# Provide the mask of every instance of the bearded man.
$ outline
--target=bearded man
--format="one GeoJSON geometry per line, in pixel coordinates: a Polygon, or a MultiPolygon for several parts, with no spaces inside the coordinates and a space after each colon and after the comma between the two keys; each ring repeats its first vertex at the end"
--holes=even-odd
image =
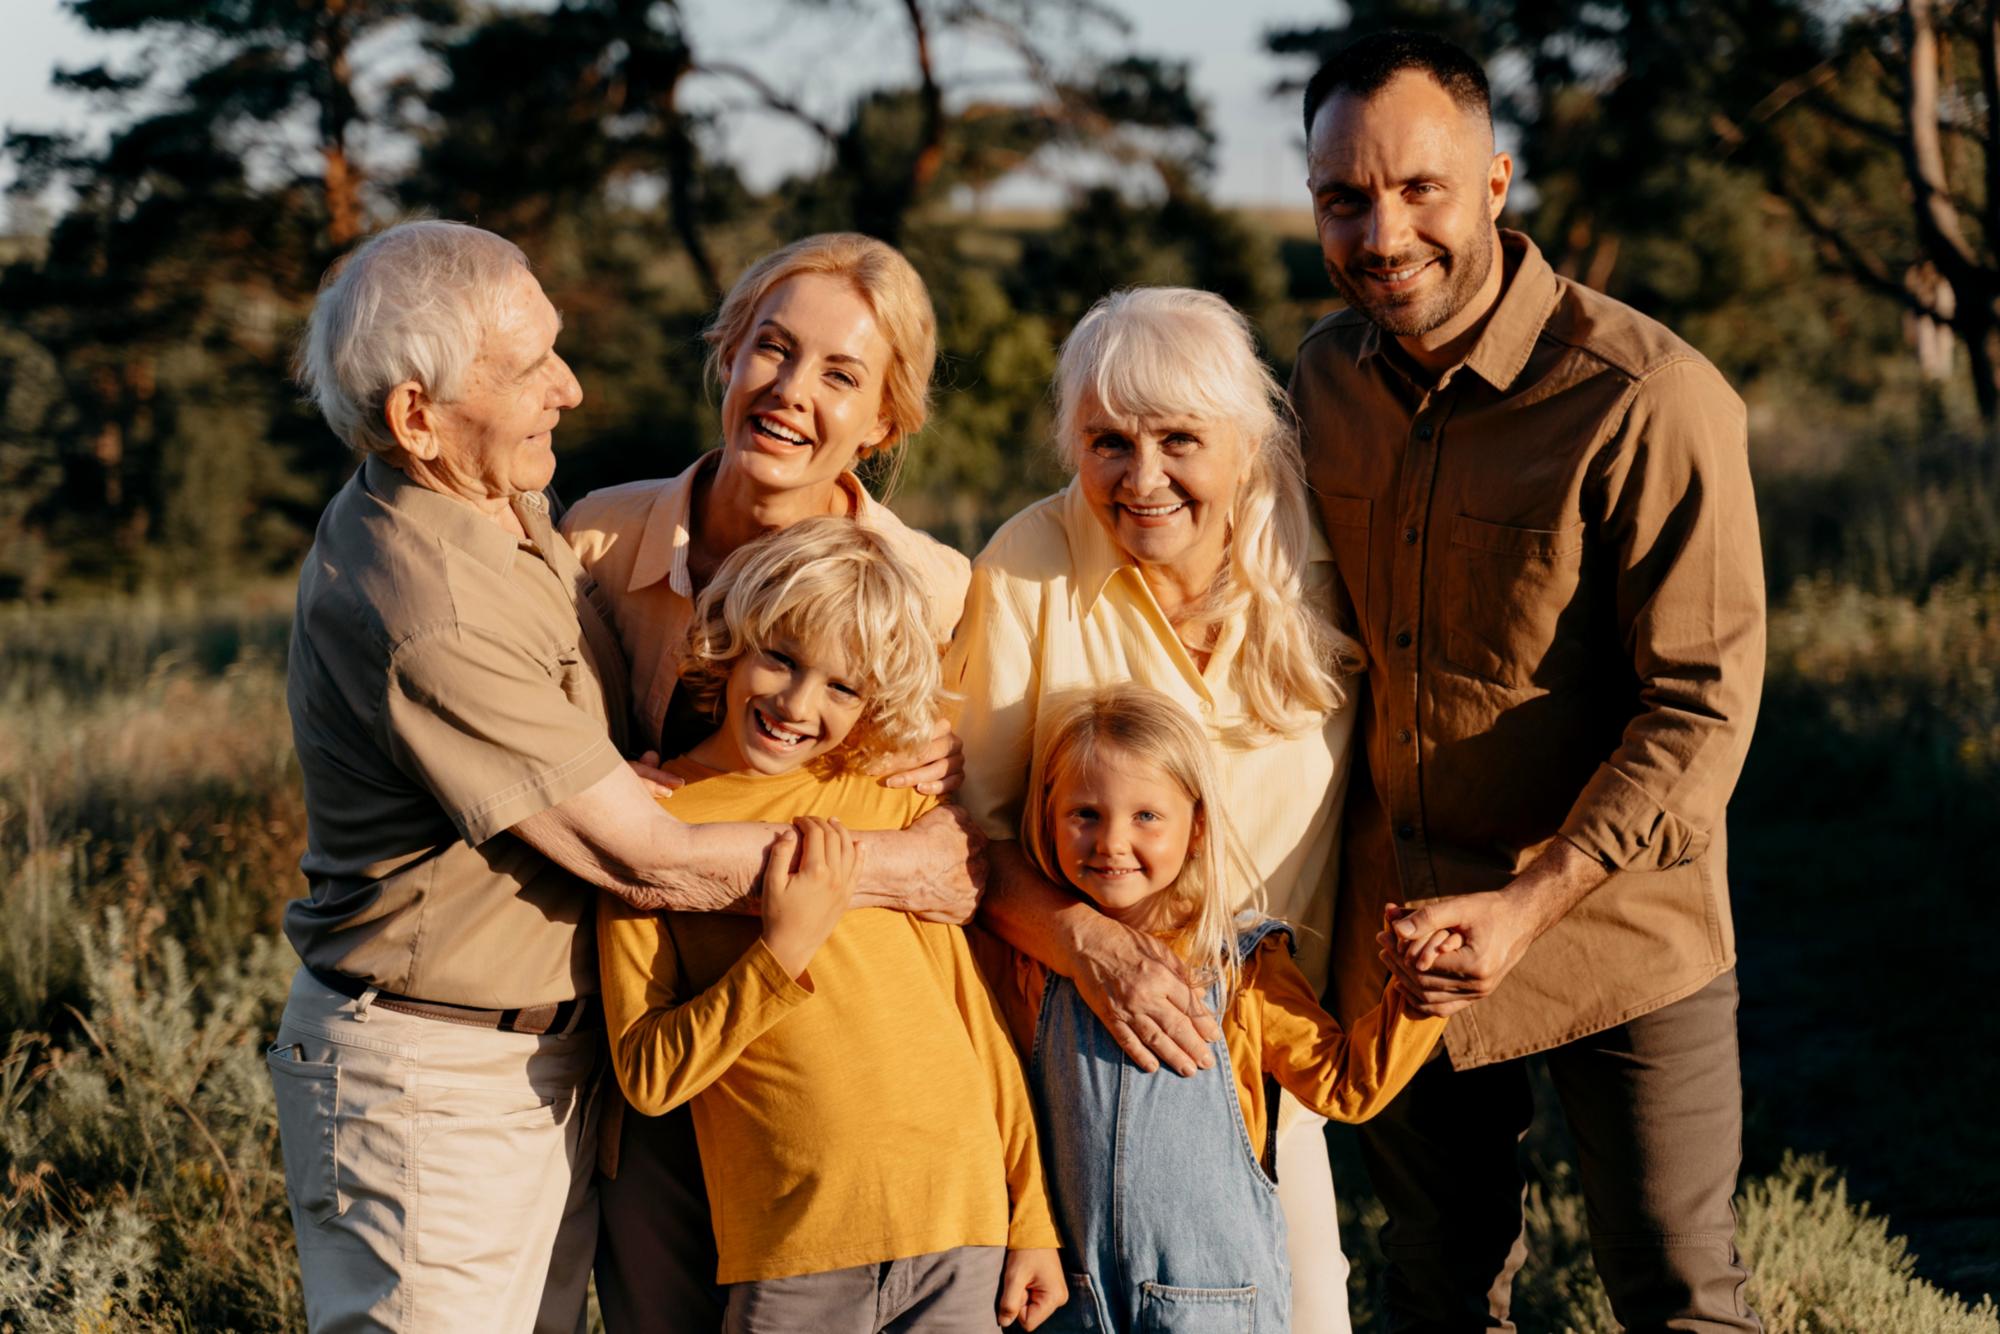
{"type": "Polygon", "coordinates": [[[1391,1328],[1401,1331],[1507,1330],[1511,1282],[1525,1255],[1517,1147],[1534,1113],[1525,1057],[1543,1054],[1577,1148],[1596,1264],[1620,1322],[1635,1330],[1756,1331],[1732,1234],[1742,1129],[1735,954],[1725,877],[1725,807],[1744,758],[1761,690],[1765,595],[1741,401],[1702,356],[1651,319],[1557,275],[1527,236],[1498,228],[1514,164],[1495,147],[1486,79],[1476,60],[1442,39],[1392,31],[1357,41],[1316,72],[1305,97],[1309,179],[1323,260],[1348,308],[1315,325],[1301,345],[1293,384],[1311,476],[1337,566],[1336,598],[1370,657],[1360,763],[1350,788],[1334,956],[1334,1008],[1346,1022],[1376,1002],[1390,968],[1430,1014],[1453,1016],[1440,1055],[1361,1137],[1369,1170],[1385,1206],[1391,1328]],[[1385,904],[1419,906],[1381,933],[1385,904]]]}

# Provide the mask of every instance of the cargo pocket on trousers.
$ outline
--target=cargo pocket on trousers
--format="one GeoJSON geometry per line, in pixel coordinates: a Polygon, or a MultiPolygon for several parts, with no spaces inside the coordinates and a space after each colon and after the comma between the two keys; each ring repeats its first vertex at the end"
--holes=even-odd
{"type": "Polygon", "coordinates": [[[1142,1285],[1136,1327],[1143,1334],[1256,1334],[1257,1289],[1254,1285],[1237,1288],[1188,1288],[1147,1282],[1142,1285]]]}
{"type": "Polygon", "coordinates": [[[1111,1334],[1112,1327],[1089,1275],[1084,1273],[1064,1273],[1068,1294],[1066,1302],[1037,1327],[1046,1334],[1111,1334]]]}
{"type": "Polygon", "coordinates": [[[279,1053],[296,1048],[273,1047],[267,1050],[266,1062],[272,1078],[288,1194],[303,1217],[320,1224],[343,1213],[347,1205],[338,1190],[338,1067],[330,1063],[313,1063],[296,1060],[279,1053]]]}

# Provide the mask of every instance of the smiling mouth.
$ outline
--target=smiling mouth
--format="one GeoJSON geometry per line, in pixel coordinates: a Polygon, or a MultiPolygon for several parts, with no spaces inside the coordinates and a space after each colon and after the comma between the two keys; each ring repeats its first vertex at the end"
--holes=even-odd
{"type": "Polygon", "coordinates": [[[753,432],[789,446],[803,446],[810,443],[805,436],[764,417],[753,417],[750,424],[753,432]]]}
{"type": "Polygon", "coordinates": [[[1361,271],[1366,280],[1379,286],[1395,288],[1407,285],[1439,261],[1437,255],[1421,262],[1395,269],[1365,268],[1361,271]]]}
{"type": "Polygon", "coordinates": [[[1139,875],[1143,869],[1139,867],[1110,867],[1086,866],[1085,870],[1093,876],[1105,879],[1113,879],[1120,878],[1130,875],[1139,875]]]}
{"type": "Polygon", "coordinates": [[[1167,518],[1185,509],[1187,502],[1175,502],[1170,504],[1149,506],[1121,503],[1120,509],[1136,518],[1147,520],[1154,520],[1167,518]]]}
{"type": "Polygon", "coordinates": [[[788,750],[799,748],[817,740],[817,736],[793,729],[775,722],[760,708],[753,705],[751,709],[753,728],[759,736],[775,746],[788,750]]]}

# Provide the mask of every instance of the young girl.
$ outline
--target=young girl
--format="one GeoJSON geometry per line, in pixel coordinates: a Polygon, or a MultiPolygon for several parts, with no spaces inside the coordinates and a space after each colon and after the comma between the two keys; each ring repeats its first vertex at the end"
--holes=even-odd
{"type": "Polygon", "coordinates": [[[1444,1021],[1415,1018],[1393,983],[1380,1006],[1343,1033],[1291,958],[1289,929],[1253,908],[1233,917],[1229,907],[1247,864],[1222,813],[1209,798],[1216,788],[1207,738],[1181,705],[1150,689],[1127,686],[1074,694],[1056,704],[1037,768],[1045,783],[1023,816],[1023,846],[1046,875],[1086,896],[1108,915],[1170,941],[1204,988],[1224,1030],[1213,1067],[1190,1077],[1141,1073],[1085,1005],[1072,982],[1017,953],[1002,1000],[1029,1065],[1058,1221],[1064,1234],[1069,1302],[1048,1329],[1289,1330],[1290,1287],[1283,1217],[1267,1165],[1275,1098],[1267,1076],[1320,1115],[1355,1123],[1376,1114],[1413,1078],[1443,1031],[1444,1021]]]}
{"type": "MultiPolygon", "coordinates": [[[[698,604],[680,682],[717,724],[705,739],[665,767],[687,781],[666,803],[681,820],[798,822],[774,846],[762,885],[763,916],[645,912],[606,897],[597,922],[612,1064],[630,1110],[607,1122],[606,1247],[598,1282],[652,1294],[674,1246],[648,1165],[663,1160],[652,1137],[673,1133],[661,1114],[690,1101],[716,1246],[716,1280],[727,1287],[725,1328],[734,1331],[990,1330],[1016,1319],[1032,1330],[1063,1293],[1028,1093],[999,1015],[958,928],[879,908],[851,910],[860,857],[851,830],[904,829],[936,803],[908,788],[886,788],[867,767],[928,737],[937,716],[939,661],[922,590],[878,532],[841,518],[811,518],[741,547],[725,561],[698,604]]],[[[620,1308],[647,1308],[634,1291],[617,1292],[620,1308]]],[[[654,1297],[653,1320],[669,1319],[668,1297],[654,1297]]],[[[692,1329],[683,1305],[667,1328],[692,1329]]]]}

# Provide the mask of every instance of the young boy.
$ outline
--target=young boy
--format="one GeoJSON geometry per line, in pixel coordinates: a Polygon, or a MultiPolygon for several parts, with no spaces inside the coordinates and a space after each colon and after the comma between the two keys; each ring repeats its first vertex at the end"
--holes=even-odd
{"type": "MultiPolygon", "coordinates": [[[[1019,1321],[1031,1331],[1065,1296],[1025,1080],[960,930],[884,909],[849,910],[860,857],[850,830],[903,829],[930,808],[934,799],[880,785],[863,767],[927,737],[937,713],[938,659],[919,590],[875,535],[850,519],[808,519],[737,551],[700,598],[681,681],[720,721],[716,731],[666,768],[687,780],[669,804],[681,820],[797,822],[773,847],[763,883],[763,915],[644,913],[606,896],[598,920],[605,1014],[618,1081],[632,1108],[651,1118],[690,1101],[731,1331],[971,1330],[1019,1321]]],[[[625,1117],[623,1151],[669,1125],[625,1117]]]]}

